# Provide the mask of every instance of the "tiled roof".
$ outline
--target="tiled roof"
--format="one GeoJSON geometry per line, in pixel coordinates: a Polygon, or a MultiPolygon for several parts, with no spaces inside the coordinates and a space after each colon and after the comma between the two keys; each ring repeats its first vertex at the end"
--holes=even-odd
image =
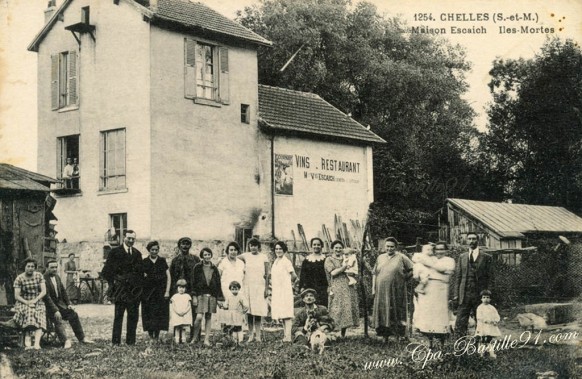
{"type": "Polygon", "coordinates": [[[262,126],[275,132],[287,132],[331,137],[338,139],[362,141],[368,143],[384,143],[384,140],[315,94],[262,85],[259,85],[259,115],[262,126]]]}
{"type": "Polygon", "coordinates": [[[44,191],[46,192],[50,191],[50,183],[57,183],[55,179],[16,167],[9,164],[0,163],[0,189],[26,190],[33,191],[44,191]]]}
{"type": "Polygon", "coordinates": [[[449,202],[480,222],[502,237],[524,237],[524,234],[531,233],[549,232],[556,233],[582,233],[582,218],[569,211],[562,207],[532,205],[503,203],[479,201],[459,199],[448,199],[449,202]]]}
{"type": "Polygon", "coordinates": [[[157,0],[157,6],[150,5],[150,10],[154,11],[154,19],[158,18],[171,22],[175,22],[188,27],[195,27],[204,29],[213,32],[227,35],[263,45],[271,46],[271,42],[236,22],[224,16],[203,4],[186,0],[157,0]]]}
{"type": "MultiPolygon", "coordinates": [[[[197,28],[204,31],[232,37],[260,45],[271,46],[271,42],[234,21],[222,15],[203,4],[191,2],[187,0],[124,0],[131,3],[146,18],[156,22],[156,20],[177,24],[186,28],[197,28]]],[[[64,0],[60,7],[54,12],[52,16],[28,46],[28,50],[37,52],[40,45],[48,33],[57,22],[60,16],[74,0],[64,0]]]]}

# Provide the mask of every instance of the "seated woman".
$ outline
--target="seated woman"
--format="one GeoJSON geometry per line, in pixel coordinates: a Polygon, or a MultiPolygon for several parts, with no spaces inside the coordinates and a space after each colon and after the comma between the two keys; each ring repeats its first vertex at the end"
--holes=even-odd
{"type": "Polygon", "coordinates": [[[324,331],[325,333],[333,331],[335,326],[334,321],[329,315],[329,313],[326,307],[320,305],[316,305],[315,301],[316,297],[316,291],[312,289],[305,289],[301,294],[305,307],[300,310],[295,316],[292,327],[292,334],[294,337],[294,343],[304,344],[308,343],[311,333],[318,329],[324,331]]]}
{"type": "Polygon", "coordinates": [[[31,336],[34,335],[34,349],[39,350],[43,330],[46,330],[46,309],[43,299],[46,294],[46,285],[43,275],[35,271],[37,267],[36,260],[29,258],[24,261],[24,273],[17,276],[14,283],[14,287],[16,303],[15,308],[16,312],[13,319],[16,325],[25,330],[25,349],[31,349],[31,336]]]}

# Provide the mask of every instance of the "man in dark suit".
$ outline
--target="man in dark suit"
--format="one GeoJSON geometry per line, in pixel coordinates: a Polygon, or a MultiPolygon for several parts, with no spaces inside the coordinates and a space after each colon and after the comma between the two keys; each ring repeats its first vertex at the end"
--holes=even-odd
{"type": "Polygon", "coordinates": [[[124,243],[110,251],[102,272],[102,276],[109,283],[108,296],[115,304],[115,311],[112,335],[112,341],[113,345],[120,345],[121,341],[122,326],[125,311],[127,311],[127,326],[126,343],[129,345],[134,345],[136,341],[136,330],[139,317],[139,306],[143,280],[144,275],[142,263],[142,253],[133,247],[136,239],[136,233],[130,229],[124,232],[124,243]]]}
{"type": "Polygon", "coordinates": [[[467,332],[469,317],[473,314],[476,318],[476,309],[480,303],[480,295],[481,291],[492,288],[493,284],[493,259],[491,255],[478,251],[479,236],[472,232],[467,234],[467,240],[469,244],[469,251],[461,254],[456,264],[456,276],[453,301],[458,302],[458,310],[455,328],[455,331],[458,336],[465,336],[467,332]]]}
{"type": "Polygon", "coordinates": [[[71,326],[75,335],[80,342],[90,344],[94,342],[86,338],[77,313],[73,309],[65,288],[60,278],[57,274],[58,265],[55,260],[50,260],[47,265],[47,271],[44,276],[46,283],[47,293],[44,298],[48,316],[54,325],[59,340],[64,344],[64,348],[70,348],[72,344],[67,337],[64,326],[63,320],[67,320],[71,326]]]}

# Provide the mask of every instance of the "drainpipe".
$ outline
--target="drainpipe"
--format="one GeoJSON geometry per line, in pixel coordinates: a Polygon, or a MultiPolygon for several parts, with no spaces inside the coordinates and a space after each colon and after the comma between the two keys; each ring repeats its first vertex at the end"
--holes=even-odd
{"type": "Polygon", "coordinates": [[[271,135],[271,162],[270,166],[271,170],[271,176],[270,180],[271,184],[271,217],[272,237],[275,238],[275,201],[274,178],[274,162],[275,158],[274,147],[274,135],[271,135]]]}

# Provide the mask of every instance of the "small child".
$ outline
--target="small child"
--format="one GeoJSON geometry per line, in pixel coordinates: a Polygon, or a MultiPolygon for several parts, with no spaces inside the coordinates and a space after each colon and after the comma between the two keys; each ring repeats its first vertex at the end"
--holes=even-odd
{"type": "Polygon", "coordinates": [[[190,331],[192,323],[192,299],[189,294],[185,293],[187,284],[186,280],[180,278],[176,283],[177,291],[179,291],[170,298],[170,331],[173,328],[175,343],[181,343],[186,340],[186,333],[190,334],[190,331]]]}
{"type": "Polygon", "coordinates": [[[434,255],[434,245],[429,244],[422,246],[422,252],[420,253],[413,254],[412,259],[414,263],[413,268],[413,278],[419,281],[419,284],[415,287],[415,292],[421,294],[425,294],[425,288],[428,283],[430,275],[430,270],[429,266],[432,266],[437,258],[434,255]]]}
{"type": "Polygon", "coordinates": [[[344,271],[348,276],[348,285],[353,286],[358,283],[356,277],[359,273],[359,269],[357,259],[355,252],[355,249],[350,248],[346,248],[343,250],[344,256],[343,263],[349,267],[344,271]]]}
{"type": "Polygon", "coordinates": [[[228,330],[231,336],[237,345],[243,341],[242,327],[244,322],[245,315],[248,310],[247,300],[243,296],[239,296],[239,292],[241,288],[241,284],[236,281],[232,281],[229,285],[230,294],[227,294],[225,302],[223,305],[223,309],[227,310],[225,317],[226,325],[225,330],[228,330]]]}
{"type": "Polygon", "coordinates": [[[478,350],[481,357],[483,357],[485,352],[489,352],[492,359],[497,357],[496,356],[492,342],[493,338],[501,336],[501,333],[498,324],[500,320],[500,317],[495,307],[490,304],[492,292],[488,290],[484,290],[480,293],[482,304],[478,306],[476,313],[477,324],[475,334],[479,338],[481,343],[488,344],[485,350],[478,350]]]}

